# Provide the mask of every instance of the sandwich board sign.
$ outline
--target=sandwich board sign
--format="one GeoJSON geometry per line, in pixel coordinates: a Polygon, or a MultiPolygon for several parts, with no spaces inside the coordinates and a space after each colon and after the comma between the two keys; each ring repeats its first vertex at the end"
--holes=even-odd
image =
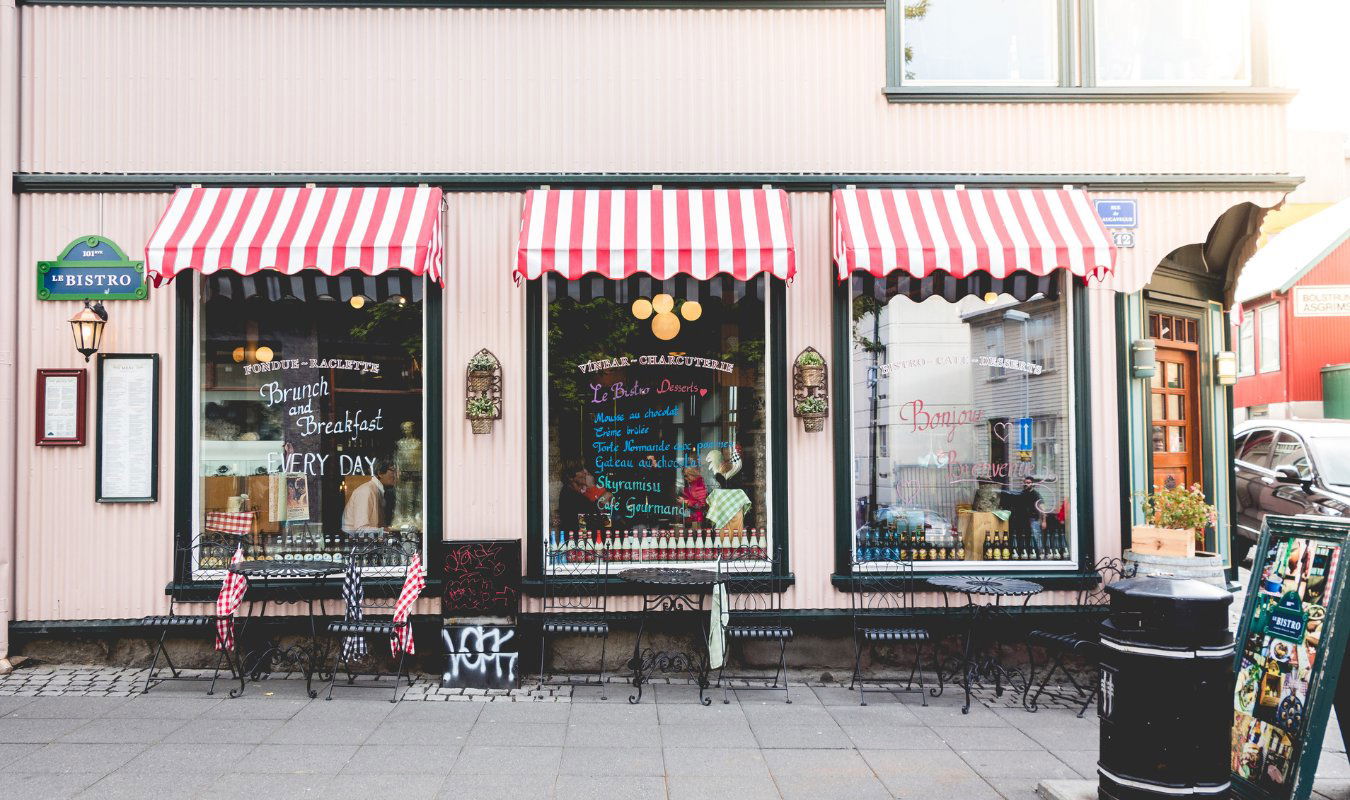
{"type": "Polygon", "coordinates": [[[1246,800],[1302,800],[1310,796],[1350,627],[1350,578],[1345,550],[1350,543],[1350,522],[1322,517],[1269,515],[1254,555],[1252,572],[1238,628],[1231,744],[1231,781],[1234,796],[1246,800]]]}

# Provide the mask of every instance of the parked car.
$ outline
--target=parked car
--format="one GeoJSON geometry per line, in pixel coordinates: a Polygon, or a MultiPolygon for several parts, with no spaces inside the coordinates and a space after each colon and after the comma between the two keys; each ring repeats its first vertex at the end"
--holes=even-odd
{"type": "Polygon", "coordinates": [[[1236,478],[1235,519],[1232,547],[1235,563],[1241,563],[1257,540],[1266,514],[1344,516],[1350,514],[1350,420],[1262,420],[1244,422],[1235,429],[1234,468],[1236,478]]]}

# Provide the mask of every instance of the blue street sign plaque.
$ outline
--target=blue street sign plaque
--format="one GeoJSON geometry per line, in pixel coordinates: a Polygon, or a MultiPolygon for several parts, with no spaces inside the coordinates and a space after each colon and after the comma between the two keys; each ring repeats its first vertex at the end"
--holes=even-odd
{"type": "Polygon", "coordinates": [[[148,291],[142,261],[128,261],[122,250],[111,240],[101,236],[89,236],[79,238],[66,247],[55,261],[38,261],[38,300],[131,300],[146,299],[148,291]]]}
{"type": "Polygon", "coordinates": [[[1096,199],[1094,202],[1096,213],[1106,228],[1117,228],[1132,229],[1138,227],[1137,201],[1133,199],[1096,199]]]}

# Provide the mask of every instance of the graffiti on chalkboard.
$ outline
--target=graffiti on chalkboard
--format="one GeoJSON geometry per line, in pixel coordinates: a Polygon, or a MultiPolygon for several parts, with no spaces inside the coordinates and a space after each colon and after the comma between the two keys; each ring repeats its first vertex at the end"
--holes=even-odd
{"type": "Polygon", "coordinates": [[[444,616],[514,616],[518,611],[521,575],[520,541],[516,540],[504,541],[461,541],[447,546],[444,562],[445,589],[442,598],[442,612],[444,616]]]}
{"type": "Polygon", "coordinates": [[[442,628],[442,637],[447,653],[447,670],[442,674],[441,687],[448,688],[509,689],[516,687],[519,652],[514,648],[515,628],[507,626],[453,625],[442,628]]]}

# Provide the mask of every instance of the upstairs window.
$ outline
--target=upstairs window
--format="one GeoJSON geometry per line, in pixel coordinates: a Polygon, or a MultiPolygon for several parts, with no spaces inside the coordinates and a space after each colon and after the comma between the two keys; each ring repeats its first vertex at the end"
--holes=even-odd
{"type": "Polygon", "coordinates": [[[1260,308],[1257,313],[1260,340],[1258,353],[1259,369],[1262,373],[1278,371],[1281,365],[1280,350],[1280,330],[1279,307],[1276,303],[1260,308]]]}
{"type": "Polygon", "coordinates": [[[1059,36],[1057,0],[963,0],[958,3],[947,0],[913,0],[904,3],[899,26],[903,48],[902,83],[915,86],[972,85],[1051,86],[1058,83],[1059,36]]]}
{"type": "Polygon", "coordinates": [[[1251,81],[1251,7],[1245,3],[1227,0],[1093,0],[1093,38],[1096,85],[1105,86],[1179,85],[1189,86],[1249,85],[1251,81]]]}
{"type": "Polygon", "coordinates": [[[1246,314],[1239,326],[1237,341],[1238,373],[1241,377],[1255,374],[1255,361],[1254,318],[1251,314],[1246,314]]]}

